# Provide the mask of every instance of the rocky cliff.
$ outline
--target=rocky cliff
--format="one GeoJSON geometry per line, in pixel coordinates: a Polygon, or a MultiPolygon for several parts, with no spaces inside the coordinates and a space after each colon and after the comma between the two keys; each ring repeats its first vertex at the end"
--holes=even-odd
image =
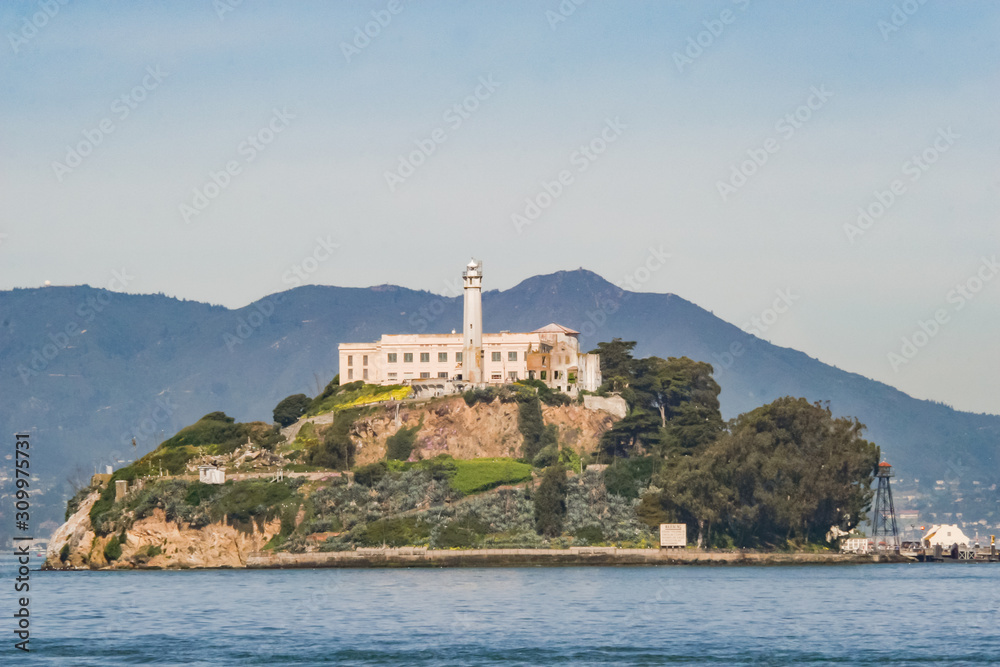
{"type": "MultiPolygon", "coordinates": [[[[469,407],[461,397],[455,396],[416,406],[405,404],[385,407],[355,423],[354,434],[358,441],[357,463],[361,465],[381,460],[386,454],[386,439],[402,428],[419,427],[412,459],[424,459],[445,453],[459,459],[520,456],[523,439],[517,424],[518,404],[496,402],[489,404],[478,403],[469,407]]],[[[558,425],[560,443],[582,454],[593,452],[602,433],[609,429],[618,418],[605,410],[596,410],[574,404],[565,406],[542,406],[545,423],[558,425]]]]}
{"type": "Polygon", "coordinates": [[[167,520],[163,510],[154,510],[153,515],[140,520],[124,531],[125,540],[121,540],[121,534],[102,536],[97,535],[91,525],[89,513],[100,494],[96,491],[87,496],[78,509],[56,532],[50,540],[44,567],[54,569],[110,569],[154,568],[175,569],[214,567],[245,567],[249,553],[260,550],[280,529],[280,521],[276,519],[264,525],[263,529],[245,533],[223,523],[214,523],[195,529],[184,523],[167,520]],[[121,541],[121,555],[111,564],[105,556],[105,549],[113,536],[121,541]]]}

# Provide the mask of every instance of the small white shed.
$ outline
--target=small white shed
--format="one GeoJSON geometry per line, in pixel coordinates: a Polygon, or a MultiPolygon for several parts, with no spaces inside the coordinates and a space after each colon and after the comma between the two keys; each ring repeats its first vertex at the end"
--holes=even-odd
{"type": "Polygon", "coordinates": [[[199,476],[199,481],[206,484],[218,484],[220,485],[225,483],[225,471],[220,469],[216,466],[212,465],[203,465],[198,466],[199,476]]]}

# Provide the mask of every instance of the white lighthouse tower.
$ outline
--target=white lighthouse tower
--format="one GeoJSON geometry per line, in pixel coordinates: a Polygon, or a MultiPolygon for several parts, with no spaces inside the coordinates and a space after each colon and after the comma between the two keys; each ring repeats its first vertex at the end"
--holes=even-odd
{"type": "Polygon", "coordinates": [[[463,275],[464,283],[463,353],[463,381],[479,384],[484,382],[482,336],[482,300],[481,296],[482,276],[482,262],[472,259],[467,266],[463,275]]]}

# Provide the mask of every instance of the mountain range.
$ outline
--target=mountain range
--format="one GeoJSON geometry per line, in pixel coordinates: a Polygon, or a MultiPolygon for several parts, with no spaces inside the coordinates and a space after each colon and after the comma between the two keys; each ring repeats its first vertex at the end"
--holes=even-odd
{"type": "MultiPolygon", "coordinates": [[[[269,420],[276,402],[293,393],[316,394],[338,370],[337,344],[375,340],[383,333],[447,333],[462,322],[462,296],[447,297],[390,285],[356,288],[309,285],[274,294],[242,308],[233,309],[158,295],[132,295],[84,286],[0,290],[0,396],[4,431],[32,433],[32,470],[49,488],[49,511],[55,512],[74,481],[152,450],[161,441],[208,412],[221,410],[241,421],[269,420]]],[[[637,342],[636,355],[685,356],[712,363],[720,386],[723,417],[730,418],[787,394],[827,402],[834,414],[856,417],[868,427],[867,436],[880,446],[901,477],[990,485],[1000,481],[1000,416],[964,413],[939,403],[915,399],[883,383],[829,366],[796,350],[776,346],[743,331],[679,296],[626,291],[585,269],[532,277],[507,290],[483,293],[484,331],[531,331],[553,321],[580,331],[583,350],[616,337],[637,342]]]]}

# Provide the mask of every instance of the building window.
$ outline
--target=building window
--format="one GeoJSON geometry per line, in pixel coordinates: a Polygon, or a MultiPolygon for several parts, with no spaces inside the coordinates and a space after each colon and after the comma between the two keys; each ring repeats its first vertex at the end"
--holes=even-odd
{"type": "Polygon", "coordinates": [[[387,356],[387,362],[390,363],[396,363],[397,361],[397,353],[388,353],[387,356]]]}
{"type": "Polygon", "coordinates": [[[420,375],[420,379],[429,379],[430,377],[430,373],[428,372],[421,372],[420,375]]]}
{"type": "Polygon", "coordinates": [[[518,380],[518,375],[517,371],[510,371],[508,374],[508,380],[512,382],[517,382],[518,380]]]}
{"type": "Polygon", "coordinates": [[[438,355],[438,361],[441,362],[447,362],[448,360],[448,353],[446,352],[439,352],[438,355]]]}
{"type": "Polygon", "coordinates": [[[367,380],[368,378],[368,369],[366,368],[367,369],[363,369],[363,380],[367,380]]]}
{"type": "Polygon", "coordinates": [[[502,378],[501,374],[499,373],[494,373],[490,376],[492,380],[501,380],[502,378]]]}
{"type": "Polygon", "coordinates": [[[540,372],[540,380],[544,381],[547,380],[547,371],[543,370],[541,371],[540,372]]]}
{"type": "Polygon", "coordinates": [[[420,354],[420,362],[423,363],[429,363],[430,359],[430,353],[424,352],[420,354]]]}
{"type": "Polygon", "coordinates": [[[396,380],[397,378],[397,373],[393,372],[389,372],[391,373],[388,373],[388,379],[391,380],[396,380]]]}
{"type": "Polygon", "coordinates": [[[368,355],[363,355],[363,365],[366,366],[368,365],[368,355]]]}
{"type": "Polygon", "coordinates": [[[569,372],[568,373],[568,384],[572,384],[576,383],[577,379],[576,373],[575,373],[571,371],[569,372]]]}
{"type": "Polygon", "coordinates": [[[541,364],[543,367],[547,365],[546,360],[547,359],[544,355],[542,358],[542,364],[541,364]]]}
{"type": "Polygon", "coordinates": [[[353,369],[348,369],[348,380],[353,380],[353,369]]]}
{"type": "Polygon", "coordinates": [[[440,379],[448,379],[448,372],[438,372],[437,377],[440,379]]]}
{"type": "Polygon", "coordinates": [[[530,380],[534,380],[535,378],[535,371],[533,370],[529,370],[528,372],[528,376],[530,380]]]}
{"type": "Polygon", "coordinates": [[[517,361],[518,355],[516,351],[512,351],[508,352],[508,361],[517,361]]]}
{"type": "Polygon", "coordinates": [[[463,361],[463,352],[456,352],[455,355],[455,359],[457,363],[462,363],[463,361]]]}
{"type": "Polygon", "coordinates": [[[557,380],[560,379],[560,371],[558,370],[553,370],[553,380],[557,380]]]}
{"type": "Polygon", "coordinates": [[[495,362],[500,362],[501,360],[501,352],[497,352],[496,351],[492,352],[492,361],[495,362]]]}
{"type": "Polygon", "coordinates": [[[347,365],[350,366],[348,367],[353,366],[353,357],[352,355],[348,355],[347,358],[347,365]]]}
{"type": "Polygon", "coordinates": [[[404,363],[412,363],[413,361],[413,354],[411,353],[404,353],[404,363]]]}

